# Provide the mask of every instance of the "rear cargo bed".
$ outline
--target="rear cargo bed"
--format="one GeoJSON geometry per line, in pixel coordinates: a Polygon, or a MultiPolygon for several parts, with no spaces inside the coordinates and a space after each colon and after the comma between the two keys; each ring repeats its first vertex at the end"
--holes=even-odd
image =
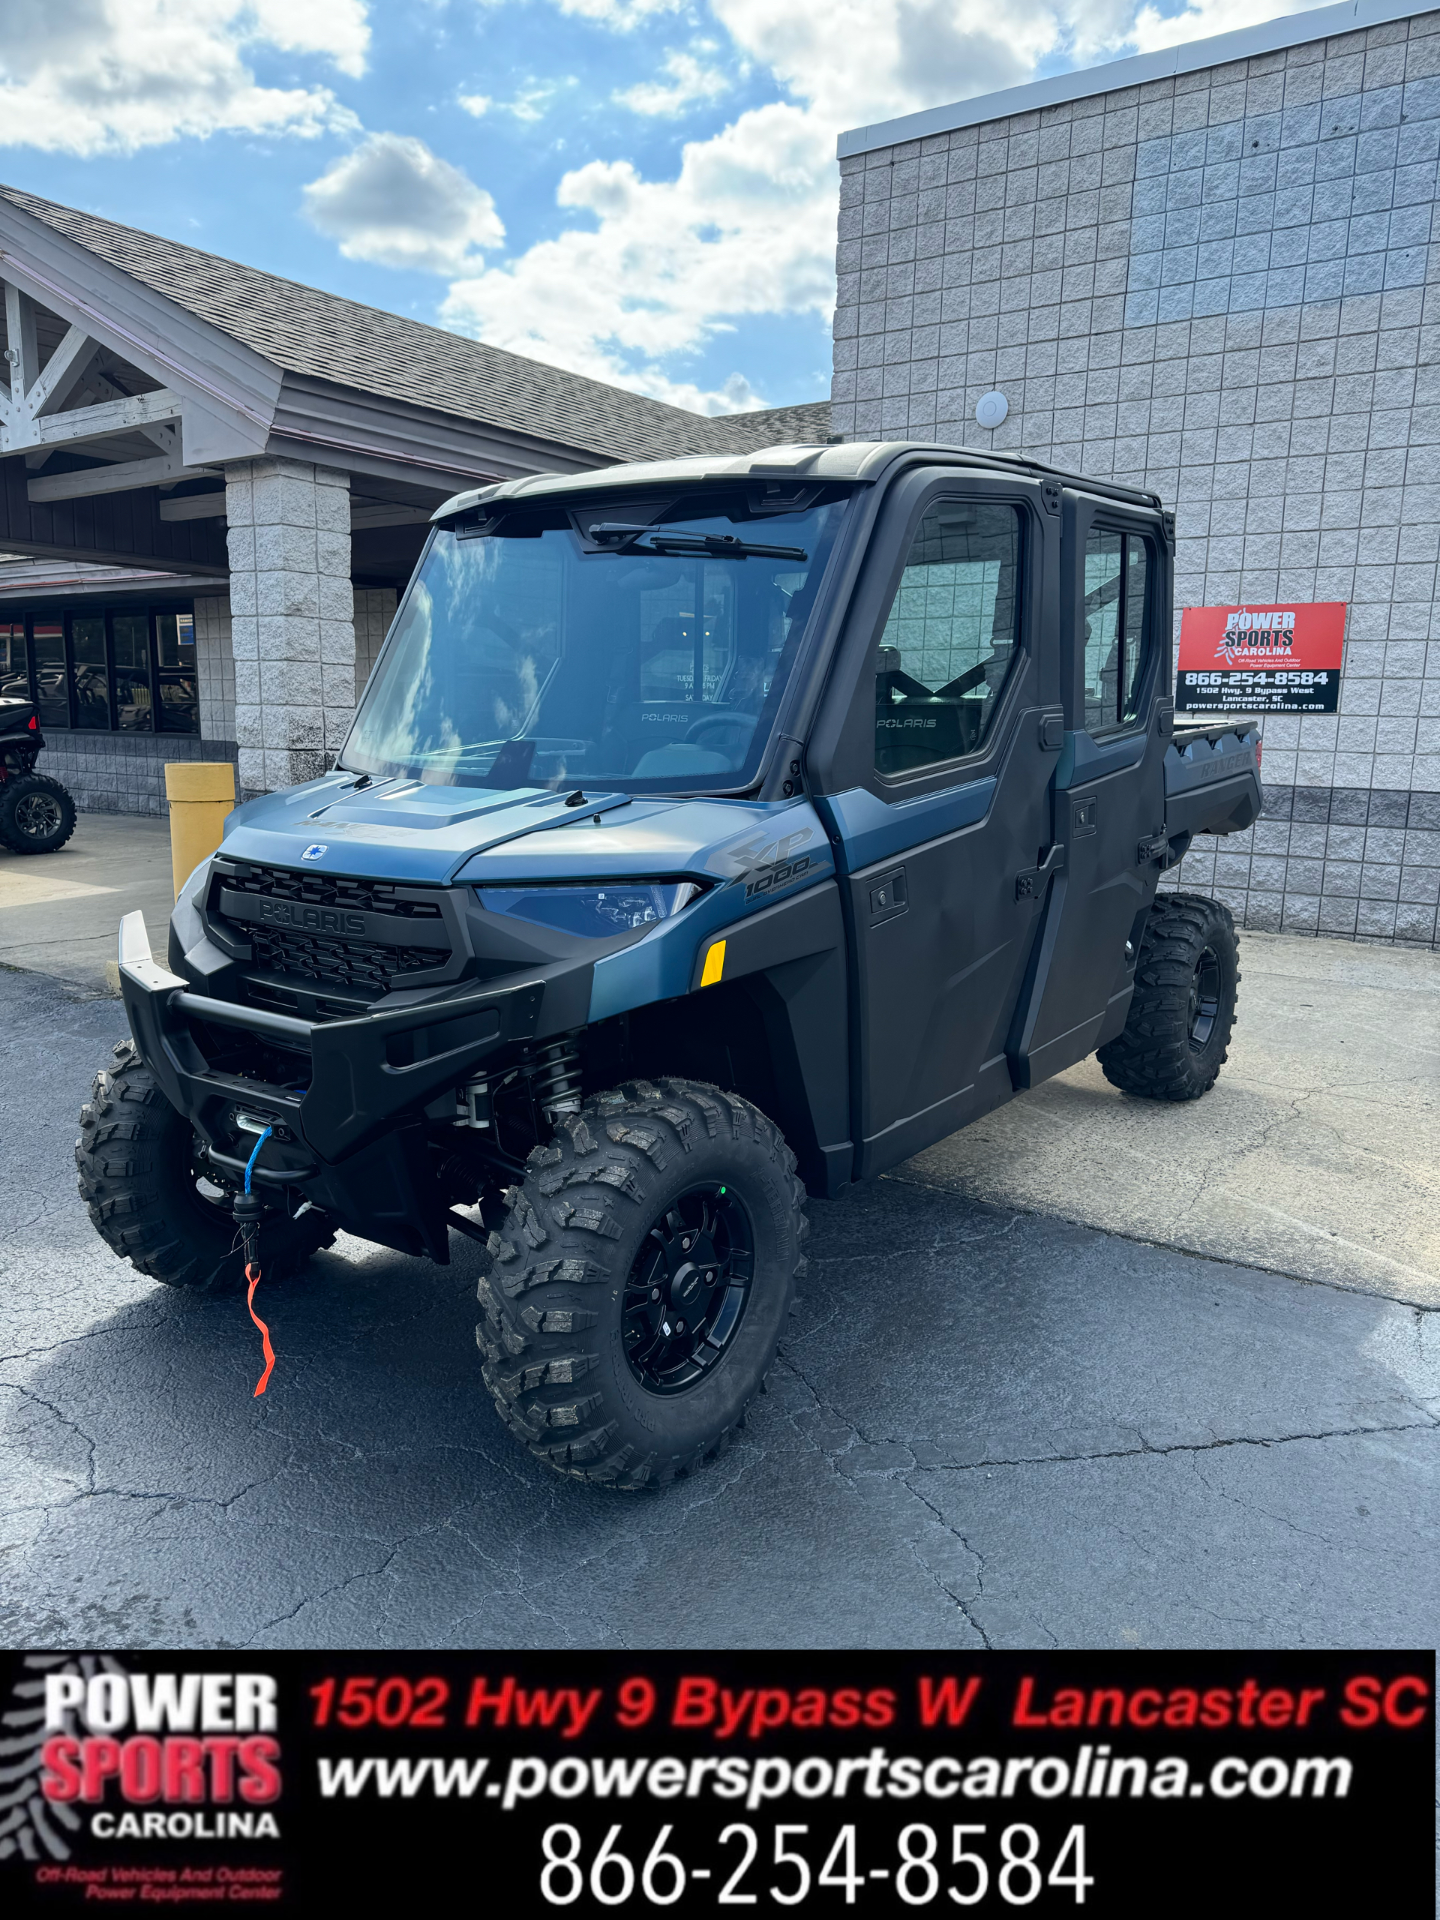
{"type": "Polygon", "coordinates": [[[1166,832],[1172,843],[1199,833],[1224,834],[1245,830],[1260,815],[1262,800],[1258,722],[1251,716],[1203,722],[1177,721],[1172,742],[1165,754],[1166,832]]]}

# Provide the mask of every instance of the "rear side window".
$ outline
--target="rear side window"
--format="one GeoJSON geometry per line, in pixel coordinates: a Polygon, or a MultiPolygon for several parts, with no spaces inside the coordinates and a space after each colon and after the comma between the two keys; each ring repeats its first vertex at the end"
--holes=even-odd
{"type": "Polygon", "coordinates": [[[1139,696],[1149,656],[1154,567],[1151,544],[1143,535],[1096,528],[1091,531],[1086,542],[1083,609],[1085,654],[1084,685],[1085,730],[1094,732],[1137,719],[1139,696]]]}
{"type": "Polygon", "coordinates": [[[1018,508],[957,499],[940,501],[929,507],[915,535],[879,648],[876,681],[876,771],[891,776],[926,769],[977,750],[990,732],[1019,644],[1019,584],[1022,529],[1018,508]]]}

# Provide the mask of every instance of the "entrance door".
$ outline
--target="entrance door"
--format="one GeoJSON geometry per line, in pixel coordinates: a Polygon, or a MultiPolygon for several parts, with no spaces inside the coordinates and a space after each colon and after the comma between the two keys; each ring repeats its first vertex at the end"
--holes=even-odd
{"type": "Polygon", "coordinates": [[[1007,1098],[1013,1088],[1004,1049],[1046,888],[1050,830],[1049,785],[1062,738],[1058,707],[1043,725],[1044,675],[1036,656],[1048,580],[1053,635],[1057,518],[1033,482],[930,477],[928,486],[910,488],[904,525],[883,530],[871,550],[901,554],[871,630],[871,649],[851,696],[851,770],[863,781],[822,801],[844,870],[853,932],[858,1025],[853,1050],[858,1178],[874,1175],[1007,1098]]]}
{"type": "Polygon", "coordinates": [[[1016,1085],[1030,1086],[1085,1057],[1122,1029],[1133,990],[1133,970],[1141,933],[1161,869],[1164,819],[1163,759],[1172,725],[1169,685],[1169,552],[1159,514],[1143,515],[1083,495],[1067,496],[1063,558],[1067,588],[1062,661],[1066,679],[1066,746],[1056,773],[1053,834],[1065,857],[1047,903],[1033,983],[1012,1043],[1016,1085]]]}

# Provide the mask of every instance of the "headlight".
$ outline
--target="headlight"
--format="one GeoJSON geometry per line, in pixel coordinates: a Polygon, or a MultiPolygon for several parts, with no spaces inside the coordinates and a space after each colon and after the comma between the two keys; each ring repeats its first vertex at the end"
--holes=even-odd
{"type": "Polygon", "coordinates": [[[602,888],[558,885],[476,889],[479,902],[489,912],[506,915],[574,935],[595,938],[608,937],[656,923],[677,913],[702,890],[694,882],[616,883],[602,888]]]}

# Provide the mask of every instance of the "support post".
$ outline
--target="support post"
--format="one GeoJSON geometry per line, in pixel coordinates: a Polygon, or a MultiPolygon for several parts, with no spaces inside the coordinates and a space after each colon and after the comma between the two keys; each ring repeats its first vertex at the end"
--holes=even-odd
{"type": "Polygon", "coordinates": [[[225,471],[237,737],[242,798],[317,778],[334,759],[353,715],[355,668],[354,610],[350,576],[350,513],[347,475],[303,462],[268,458],[227,464],[225,471]]]}

